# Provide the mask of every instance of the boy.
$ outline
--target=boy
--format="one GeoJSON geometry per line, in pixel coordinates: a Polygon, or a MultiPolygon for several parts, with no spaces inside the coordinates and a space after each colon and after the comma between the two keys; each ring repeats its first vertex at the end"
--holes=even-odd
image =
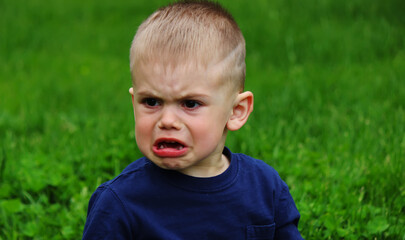
{"type": "Polygon", "coordinates": [[[216,3],[201,1],[174,3],[158,10],[142,23],[135,36],[130,51],[130,63],[133,86],[130,90],[135,115],[135,134],[138,147],[145,156],[129,165],[119,176],[101,185],[95,192],[90,201],[83,239],[302,239],[296,227],[300,217],[287,186],[280,178],[275,170],[263,162],[242,154],[234,154],[224,146],[228,130],[235,131],[244,125],[253,109],[253,93],[243,90],[245,75],[245,41],[236,23],[230,15],[216,3]]]}

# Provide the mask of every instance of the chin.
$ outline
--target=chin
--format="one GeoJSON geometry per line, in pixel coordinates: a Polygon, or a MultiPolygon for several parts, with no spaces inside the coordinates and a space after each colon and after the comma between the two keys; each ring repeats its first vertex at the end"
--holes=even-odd
{"type": "Polygon", "coordinates": [[[178,170],[176,171],[184,169],[186,167],[183,166],[179,163],[174,162],[170,160],[168,161],[163,161],[158,165],[161,167],[168,170],[178,170]]]}

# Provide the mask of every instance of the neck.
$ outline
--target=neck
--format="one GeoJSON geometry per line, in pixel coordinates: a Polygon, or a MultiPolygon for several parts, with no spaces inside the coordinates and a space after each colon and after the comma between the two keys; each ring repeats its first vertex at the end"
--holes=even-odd
{"type": "Polygon", "coordinates": [[[230,164],[229,160],[225,155],[221,154],[221,159],[214,164],[208,165],[202,165],[194,166],[193,169],[190,169],[182,171],[180,170],[179,172],[183,173],[183,174],[195,177],[205,178],[218,176],[219,175],[226,171],[230,164]]]}

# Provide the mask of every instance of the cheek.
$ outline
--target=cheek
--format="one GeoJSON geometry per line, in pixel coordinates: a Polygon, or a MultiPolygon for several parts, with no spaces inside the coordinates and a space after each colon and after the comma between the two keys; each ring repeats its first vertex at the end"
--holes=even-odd
{"type": "Polygon", "coordinates": [[[139,143],[141,143],[145,141],[143,140],[149,139],[152,132],[153,126],[153,121],[150,119],[146,117],[139,117],[135,116],[135,134],[137,141],[140,140],[139,143]]]}
{"type": "Polygon", "coordinates": [[[209,117],[197,119],[196,119],[191,123],[193,124],[192,131],[193,138],[198,141],[203,142],[205,146],[206,145],[217,144],[217,142],[221,139],[225,129],[226,121],[224,117],[214,117],[214,115],[209,115],[209,117]]]}

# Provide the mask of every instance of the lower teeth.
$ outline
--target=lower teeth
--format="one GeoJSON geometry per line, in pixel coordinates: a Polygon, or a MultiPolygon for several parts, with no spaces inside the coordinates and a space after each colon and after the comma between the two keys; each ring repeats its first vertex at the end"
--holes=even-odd
{"type": "MultiPolygon", "coordinates": [[[[164,144],[159,144],[158,147],[158,149],[162,149],[167,148],[164,144]]],[[[182,150],[184,147],[181,145],[174,147],[176,150],[182,150]]]]}

